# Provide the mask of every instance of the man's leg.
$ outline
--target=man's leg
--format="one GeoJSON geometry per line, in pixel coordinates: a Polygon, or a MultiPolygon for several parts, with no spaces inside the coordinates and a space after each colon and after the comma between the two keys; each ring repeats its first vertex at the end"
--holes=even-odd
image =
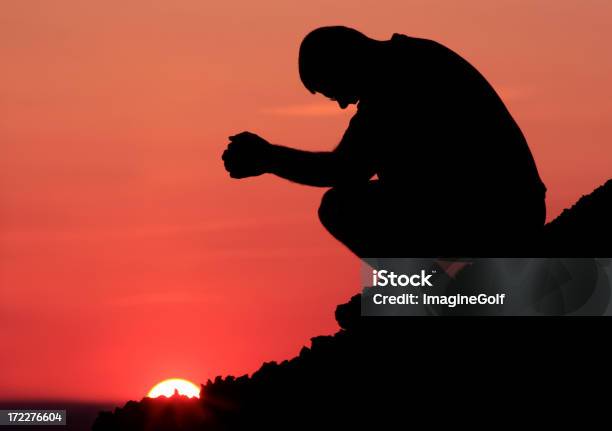
{"type": "Polygon", "coordinates": [[[359,257],[373,257],[378,256],[380,252],[382,231],[380,223],[384,218],[383,213],[386,204],[377,205],[382,197],[378,181],[370,181],[362,186],[332,188],[324,194],[318,212],[319,218],[324,227],[338,240],[359,257]]]}
{"type": "MultiPolygon", "coordinates": [[[[432,200],[382,186],[378,181],[371,181],[360,186],[332,188],[324,194],[319,210],[319,218],[324,227],[338,240],[360,257],[442,257],[491,256],[490,250],[501,244],[499,221],[492,215],[486,218],[485,213],[490,213],[485,202],[479,207],[468,205],[470,211],[466,211],[461,205],[446,201],[432,200]]],[[[517,232],[512,232],[511,238],[515,236],[517,232]]]]}

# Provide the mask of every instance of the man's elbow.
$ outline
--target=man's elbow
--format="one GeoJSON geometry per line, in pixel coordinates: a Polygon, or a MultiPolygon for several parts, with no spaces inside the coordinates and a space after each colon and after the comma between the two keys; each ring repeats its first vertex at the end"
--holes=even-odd
{"type": "Polygon", "coordinates": [[[344,186],[357,185],[366,183],[373,177],[375,173],[371,170],[367,169],[361,169],[354,167],[345,167],[340,169],[335,177],[334,186],[344,186]]]}

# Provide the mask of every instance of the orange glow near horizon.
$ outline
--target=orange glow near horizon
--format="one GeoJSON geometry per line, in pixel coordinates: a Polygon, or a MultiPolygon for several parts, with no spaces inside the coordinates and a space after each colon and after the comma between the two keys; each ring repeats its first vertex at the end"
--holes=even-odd
{"type": "Polygon", "coordinates": [[[200,388],[188,380],[177,378],[171,378],[163,381],[157,384],[148,392],[147,397],[152,398],[156,398],[161,396],[170,397],[174,395],[175,391],[180,395],[184,395],[190,398],[200,398],[200,388]]]}

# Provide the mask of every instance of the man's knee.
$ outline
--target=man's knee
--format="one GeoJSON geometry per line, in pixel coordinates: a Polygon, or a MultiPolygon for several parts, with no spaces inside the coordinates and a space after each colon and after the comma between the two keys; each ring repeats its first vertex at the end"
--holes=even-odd
{"type": "Polygon", "coordinates": [[[324,193],[318,211],[318,215],[319,219],[325,228],[331,231],[336,225],[338,217],[338,213],[340,208],[339,202],[340,200],[339,196],[340,192],[334,188],[332,188],[324,193]]]}
{"type": "Polygon", "coordinates": [[[364,210],[363,206],[363,202],[372,202],[378,199],[380,192],[377,181],[371,181],[366,184],[352,187],[348,186],[334,187],[325,192],[322,198],[318,211],[319,219],[325,228],[333,234],[339,230],[345,230],[352,226],[359,226],[364,227],[364,221],[375,223],[376,215],[364,210]]]}

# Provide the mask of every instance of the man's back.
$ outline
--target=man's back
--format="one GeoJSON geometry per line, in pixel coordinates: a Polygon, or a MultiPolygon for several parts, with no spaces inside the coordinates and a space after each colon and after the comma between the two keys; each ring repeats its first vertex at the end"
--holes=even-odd
{"type": "Polygon", "coordinates": [[[465,60],[437,42],[395,34],[391,40],[390,49],[391,65],[381,77],[375,93],[361,100],[356,120],[365,124],[362,128],[375,156],[376,170],[382,183],[390,187],[405,190],[406,195],[442,209],[455,208],[467,218],[477,212],[487,219],[494,213],[498,219],[504,219],[513,206],[521,206],[524,201],[543,200],[545,188],[538,174],[535,163],[522,133],[501,100],[483,76],[465,60]],[[486,214],[482,203],[486,198],[487,203],[486,214]]]}

